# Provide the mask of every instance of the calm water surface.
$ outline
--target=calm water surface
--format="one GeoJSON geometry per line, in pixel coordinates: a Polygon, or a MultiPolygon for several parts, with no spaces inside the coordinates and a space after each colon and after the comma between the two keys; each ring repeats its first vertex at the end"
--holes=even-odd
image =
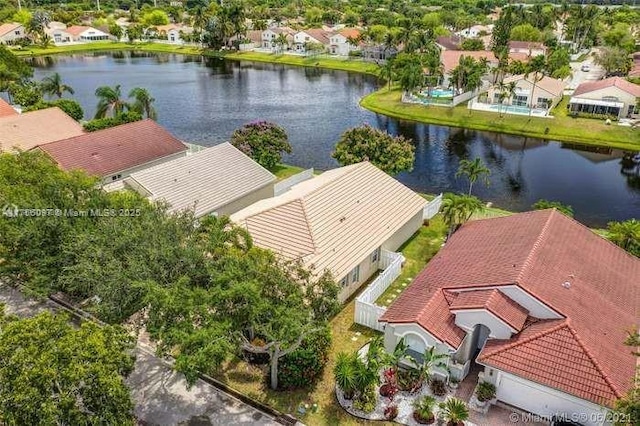
{"type": "Polygon", "coordinates": [[[358,99],[377,88],[376,78],[343,72],[265,64],[226,61],[166,54],[118,53],[80,54],[37,59],[35,77],[39,79],[54,72],[59,72],[67,84],[72,85],[88,119],[94,114],[97,100],[93,94],[97,86],[121,84],[125,97],[132,87],[146,87],[155,98],[160,123],[185,142],[214,145],[229,139],[233,130],[250,121],[261,119],[277,122],[287,130],[294,152],[284,160],[297,166],[327,169],[337,165],[330,155],[333,147],[342,132],[351,127],[365,123],[414,139],[416,146],[416,163],[413,172],[400,174],[398,179],[416,191],[435,193],[446,191],[464,191],[468,184],[464,179],[455,177],[460,159],[481,157],[491,170],[490,185],[475,184],[474,194],[503,208],[526,211],[539,198],[557,200],[573,206],[578,219],[589,225],[602,226],[608,221],[640,217],[640,166],[631,161],[632,156],[621,151],[563,144],[551,141],[400,121],[369,112],[359,107],[358,99]]]}

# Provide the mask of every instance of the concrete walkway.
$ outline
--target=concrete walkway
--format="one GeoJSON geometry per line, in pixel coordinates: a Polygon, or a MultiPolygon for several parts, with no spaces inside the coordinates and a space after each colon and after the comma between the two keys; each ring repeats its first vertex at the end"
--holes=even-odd
{"type": "MultiPolygon", "coordinates": [[[[166,363],[153,355],[150,351],[138,346],[136,351],[137,356],[133,373],[126,380],[135,403],[135,414],[142,425],[156,425],[160,426],[179,425],[201,426],[218,425],[278,425],[272,417],[200,380],[189,389],[183,376],[175,371],[166,363]]],[[[0,284],[0,303],[5,305],[6,312],[24,317],[33,315],[46,310],[56,311],[59,307],[50,301],[36,301],[26,298],[17,290],[0,284]]]]}

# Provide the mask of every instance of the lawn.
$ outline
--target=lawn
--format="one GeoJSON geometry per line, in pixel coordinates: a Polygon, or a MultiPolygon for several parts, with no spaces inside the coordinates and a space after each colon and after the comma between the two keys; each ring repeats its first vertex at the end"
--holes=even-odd
{"type": "Polygon", "coordinates": [[[568,117],[566,111],[568,96],[551,112],[556,118],[527,117],[506,114],[501,118],[495,113],[469,110],[464,104],[453,108],[438,107],[401,103],[401,90],[390,90],[383,88],[365,97],[359,102],[363,107],[372,111],[397,118],[444,125],[491,131],[563,141],[633,150],[640,150],[640,130],[614,125],[607,125],[601,120],[568,117]]]}
{"type": "Polygon", "coordinates": [[[271,406],[284,413],[290,413],[294,415],[307,425],[355,425],[364,423],[346,413],[337,402],[334,391],[333,369],[337,353],[344,351],[355,351],[364,345],[379,332],[354,324],[353,320],[354,316],[355,303],[352,299],[331,322],[332,336],[332,344],[328,362],[322,378],[319,382],[307,389],[295,391],[271,391],[265,383],[265,370],[237,359],[228,363],[214,377],[240,392],[255,399],[271,406]],[[308,410],[306,414],[300,415],[297,411],[300,404],[318,405],[317,411],[308,410]]]}
{"type": "Polygon", "coordinates": [[[284,164],[278,164],[272,172],[279,180],[283,180],[303,171],[305,170],[300,167],[284,164]]]}
{"type": "Polygon", "coordinates": [[[400,249],[403,255],[406,259],[400,275],[375,302],[380,306],[389,306],[395,299],[409,284],[424,267],[427,263],[438,251],[441,247],[446,235],[447,230],[441,215],[437,215],[429,221],[429,225],[421,227],[400,249]]]}

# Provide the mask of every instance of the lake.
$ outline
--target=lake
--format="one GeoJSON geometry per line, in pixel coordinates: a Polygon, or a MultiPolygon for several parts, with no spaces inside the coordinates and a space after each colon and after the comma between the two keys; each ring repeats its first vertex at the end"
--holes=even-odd
{"type": "Polygon", "coordinates": [[[242,62],[169,54],[154,54],[135,52],[112,52],[33,58],[36,80],[58,71],[65,82],[75,89],[75,98],[83,105],[87,119],[94,114],[97,100],[93,94],[97,86],[121,84],[124,96],[134,87],[146,87],[154,97],[159,123],[186,142],[210,146],[228,140],[233,131],[247,122],[261,119],[276,122],[287,130],[294,153],[285,157],[286,163],[323,170],[337,166],[331,155],[333,147],[345,129],[366,123],[413,139],[417,148],[414,171],[396,176],[399,180],[416,191],[431,193],[467,190],[467,180],[455,176],[460,159],[480,157],[492,171],[488,187],[478,181],[474,187],[474,195],[505,209],[521,211],[530,209],[531,204],[541,198],[558,201],[572,206],[577,219],[590,226],[604,226],[609,221],[640,217],[640,165],[632,160],[634,153],[486,132],[401,121],[369,112],[358,105],[359,99],[377,88],[379,84],[374,77],[345,72],[269,64],[242,62]]]}

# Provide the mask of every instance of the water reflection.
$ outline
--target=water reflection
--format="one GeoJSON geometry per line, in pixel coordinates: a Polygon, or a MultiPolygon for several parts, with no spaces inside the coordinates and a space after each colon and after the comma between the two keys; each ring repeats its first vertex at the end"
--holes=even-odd
{"type": "Polygon", "coordinates": [[[185,141],[212,146],[228,139],[235,128],[253,120],[264,119],[279,123],[286,129],[295,151],[284,159],[292,164],[324,170],[337,166],[330,154],[335,143],[346,129],[364,123],[413,139],[416,147],[416,163],[412,172],[399,174],[398,179],[418,191],[432,193],[444,191],[465,191],[469,184],[464,178],[455,176],[461,159],[482,158],[491,171],[489,186],[474,184],[474,194],[506,209],[525,210],[540,198],[560,201],[573,206],[577,218],[591,225],[604,225],[608,221],[640,216],[640,170],[633,153],[508,135],[400,121],[368,112],[358,106],[359,99],[379,86],[375,77],[316,68],[290,67],[278,64],[239,62],[210,58],[141,52],[95,53],[32,59],[37,80],[53,72],[59,72],[65,82],[72,86],[88,117],[93,115],[96,103],[95,86],[121,84],[123,94],[138,86],[148,88],[155,98],[160,123],[185,141]]]}

